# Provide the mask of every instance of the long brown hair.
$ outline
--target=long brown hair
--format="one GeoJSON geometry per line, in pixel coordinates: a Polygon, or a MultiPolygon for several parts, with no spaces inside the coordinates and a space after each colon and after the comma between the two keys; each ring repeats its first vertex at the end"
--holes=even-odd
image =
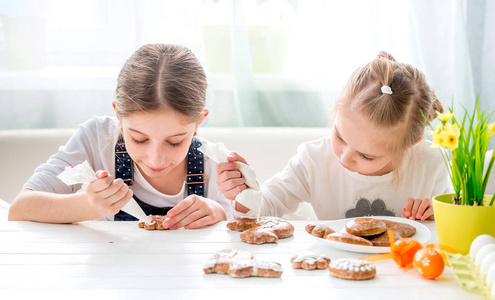
{"type": "Polygon", "coordinates": [[[367,64],[357,69],[349,79],[335,106],[335,111],[358,111],[368,118],[370,122],[379,127],[397,129],[398,135],[394,135],[395,140],[391,149],[393,157],[393,166],[398,177],[403,156],[406,150],[417,142],[424,136],[426,120],[431,121],[436,117],[436,111],[443,112],[443,107],[426,82],[424,75],[413,66],[396,62],[393,56],[384,52],[380,52],[379,56],[367,64]],[[393,94],[382,93],[381,86],[389,86],[393,94]]]}
{"type": "Polygon", "coordinates": [[[207,79],[203,68],[195,56],[188,48],[176,45],[162,44],[149,44],[141,47],[127,60],[120,72],[115,93],[116,101],[116,112],[118,116],[125,117],[137,112],[149,112],[169,108],[184,115],[194,122],[199,120],[206,106],[206,99],[207,79]]]}

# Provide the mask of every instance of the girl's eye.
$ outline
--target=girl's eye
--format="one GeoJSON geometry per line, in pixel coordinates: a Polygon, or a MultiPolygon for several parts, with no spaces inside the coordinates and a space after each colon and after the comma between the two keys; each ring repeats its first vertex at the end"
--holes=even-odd
{"type": "Polygon", "coordinates": [[[341,138],[341,137],[336,131],[335,134],[338,140],[339,140],[343,142],[345,141],[341,138]]]}
{"type": "Polygon", "coordinates": [[[168,142],[170,146],[175,147],[177,147],[181,145],[182,144],[182,140],[181,142],[177,143],[168,142]]]}
{"type": "Polygon", "coordinates": [[[137,144],[144,144],[147,140],[148,139],[142,140],[137,140],[133,138],[132,137],[132,141],[137,144]]]}
{"type": "Polygon", "coordinates": [[[361,153],[361,157],[366,160],[371,161],[374,159],[369,157],[368,157],[362,154],[361,153]]]}

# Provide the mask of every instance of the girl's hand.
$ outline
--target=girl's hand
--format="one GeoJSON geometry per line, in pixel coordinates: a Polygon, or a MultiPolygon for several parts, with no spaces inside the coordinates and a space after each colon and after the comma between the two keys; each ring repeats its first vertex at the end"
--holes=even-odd
{"type": "Polygon", "coordinates": [[[227,220],[226,214],[222,206],[216,201],[196,195],[190,195],[181,201],[167,213],[168,220],[164,221],[162,225],[165,229],[177,229],[183,227],[187,229],[191,229],[203,227],[217,223],[217,222],[227,220]]]}
{"type": "Polygon", "coordinates": [[[404,218],[408,218],[412,220],[434,220],[433,209],[431,201],[429,198],[419,199],[421,198],[408,198],[405,209],[403,207],[402,216],[404,218]]]}
{"type": "Polygon", "coordinates": [[[105,171],[101,171],[96,172],[97,179],[91,182],[88,186],[86,192],[89,206],[95,210],[101,215],[106,217],[117,214],[133,196],[133,192],[121,178],[114,180],[114,177],[110,175],[105,171]]]}
{"type": "Polygon", "coordinates": [[[216,182],[219,188],[220,192],[222,192],[226,198],[230,200],[235,200],[236,195],[248,188],[246,184],[245,185],[245,180],[239,170],[239,165],[234,162],[238,161],[247,164],[246,160],[235,152],[232,152],[227,158],[229,162],[219,163],[216,168],[218,176],[217,177],[216,182]]]}

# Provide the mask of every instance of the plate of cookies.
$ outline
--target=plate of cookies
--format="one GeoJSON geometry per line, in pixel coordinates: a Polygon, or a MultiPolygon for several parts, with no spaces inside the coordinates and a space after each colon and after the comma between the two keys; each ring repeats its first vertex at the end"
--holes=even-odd
{"type": "Polygon", "coordinates": [[[365,217],[342,219],[319,224],[309,224],[305,226],[306,231],[310,234],[334,248],[347,251],[365,253],[385,253],[390,252],[390,242],[387,234],[387,230],[393,231],[395,240],[407,237],[415,238],[422,244],[428,242],[431,237],[431,233],[429,229],[419,222],[403,218],[383,216],[378,216],[374,217],[365,217]]]}

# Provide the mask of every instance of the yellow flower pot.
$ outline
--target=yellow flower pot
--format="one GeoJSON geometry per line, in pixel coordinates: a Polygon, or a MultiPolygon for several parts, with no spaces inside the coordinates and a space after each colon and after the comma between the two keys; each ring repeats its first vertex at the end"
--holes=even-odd
{"type": "MultiPolygon", "coordinates": [[[[472,242],[476,237],[482,234],[489,234],[495,237],[495,206],[472,206],[456,205],[452,204],[452,198],[453,194],[436,195],[433,199],[433,206],[435,218],[436,228],[439,244],[452,247],[464,255],[469,253],[469,249],[472,242]]],[[[485,196],[485,204],[491,199],[491,196],[485,196]]]]}

